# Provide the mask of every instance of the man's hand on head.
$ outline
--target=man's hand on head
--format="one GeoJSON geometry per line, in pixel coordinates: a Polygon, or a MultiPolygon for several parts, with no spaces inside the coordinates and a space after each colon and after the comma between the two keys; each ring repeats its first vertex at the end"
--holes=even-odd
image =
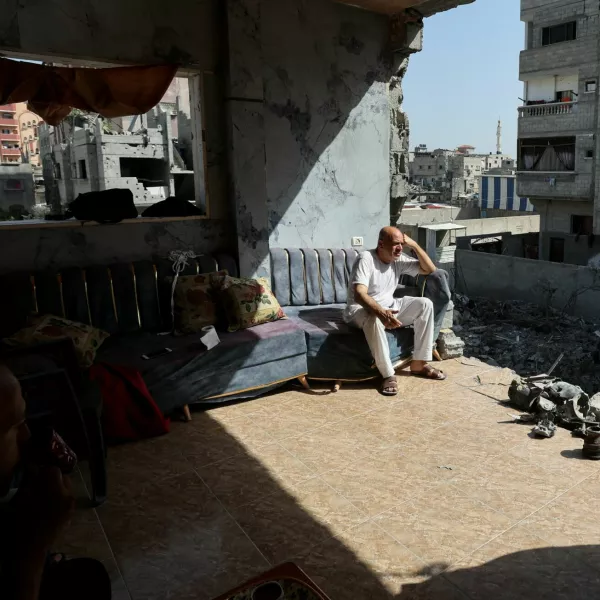
{"type": "Polygon", "coordinates": [[[410,248],[414,248],[417,244],[415,240],[414,240],[409,236],[405,233],[403,233],[403,245],[406,247],[410,248]]]}

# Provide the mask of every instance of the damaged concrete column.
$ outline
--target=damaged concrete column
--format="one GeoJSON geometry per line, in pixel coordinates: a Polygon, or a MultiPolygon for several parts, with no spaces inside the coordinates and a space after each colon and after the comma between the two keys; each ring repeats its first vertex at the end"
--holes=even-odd
{"type": "Polygon", "coordinates": [[[421,51],[423,36],[423,18],[417,11],[410,9],[390,17],[390,25],[389,44],[392,55],[392,73],[389,84],[390,120],[390,220],[392,225],[396,225],[408,196],[408,185],[409,171],[408,167],[409,143],[409,123],[407,115],[402,109],[403,96],[402,82],[409,63],[409,56],[413,53],[421,51]]]}
{"type": "Polygon", "coordinates": [[[232,213],[235,215],[240,275],[246,277],[270,277],[268,218],[266,181],[264,111],[264,98],[262,72],[261,21],[261,0],[227,0],[227,13],[229,48],[229,71],[227,96],[230,169],[233,200],[234,204],[232,213]]]}

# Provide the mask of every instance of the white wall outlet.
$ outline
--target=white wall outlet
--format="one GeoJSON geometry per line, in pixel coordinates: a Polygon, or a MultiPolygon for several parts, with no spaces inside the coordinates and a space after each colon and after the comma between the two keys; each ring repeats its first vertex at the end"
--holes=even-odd
{"type": "Polygon", "coordinates": [[[352,237],[352,246],[363,246],[364,244],[364,238],[360,236],[354,236],[356,237],[352,237]]]}

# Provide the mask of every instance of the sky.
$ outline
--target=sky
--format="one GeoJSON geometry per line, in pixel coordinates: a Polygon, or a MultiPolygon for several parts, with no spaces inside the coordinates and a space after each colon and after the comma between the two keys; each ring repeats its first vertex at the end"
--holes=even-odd
{"type": "Polygon", "coordinates": [[[404,96],[404,107],[410,122],[410,146],[412,151],[417,144],[426,144],[429,149],[442,148],[452,149],[464,144],[475,146],[477,152],[486,153],[495,152],[497,120],[501,117],[503,128],[503,152],[515,156],[517,132],[517,111],[524,88],[518,77],[519,54],[524,44],[524,26],[520,19],[520,0],[477,0],[473,3],[425,19],[423,50],[411,56],[408,70],[403,82],[404,96]]]}

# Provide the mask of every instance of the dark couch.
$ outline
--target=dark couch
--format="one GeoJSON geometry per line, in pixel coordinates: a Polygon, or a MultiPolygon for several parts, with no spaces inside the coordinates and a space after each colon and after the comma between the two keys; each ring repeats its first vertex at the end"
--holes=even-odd
{"type": "MultiPolygon", "coordinates": [[[[0,298],[0,337],[9,336],[25,324],[27,315],[34,312],[62,315],[69,319],[94,325],[112,334],[99,349],[96,360],[135,367],[141,372],[158,406],[166,413],[187,404],[251,398],[304,375],[317,379],[358,380],[377,376],[369,349],[361,331],[348,327],[342,319],[349,275],[357,255],[356,250],[326,249],[274,249],[271,253],[272,281],[273,290],[289,318],[233,333],[219,332],[221,343],[207,353],[198,336],[157,335],[172,330],[170,301],[172,270],[168,260],[147,261],[68,269],[56,272],[16,273],[0,276],[1,289],[11,291],[0,298]],[[172,353],[150,360],[143,360],[140,356],[165,347],[173,349],[172,353]]],[[[450,296],[445,271],[438,272],[400,289],[398,293],[423,294],[434,302],[438,335],[450,296]]],[[[185,269],[183,275],[226,269],[237,276],[237,265],[230,256],[200,256],[185,269]]],[[[388,333],[393,360],[408,356],[412,350],[413,332],[409,327],[388,333]]]]}
{"type": "MultiPolygon", "coordinates": [[[[284,320],[233,333],[219,331],[220,345],[207,352],[197,336],[156,335],[172,329],[170,306],[171,279],[173,274],[169,260],[158,260],[154,263],[147,261],[68,269],[56,272],[16,273],[0,276],[0,287],[11,292],[0,298],[0,338],[8,336],[24,326],[28,315],[33,312],[48,313],[96,326],[112,334],[97,352],[97,360],[134,367],[141,372],[150,391],[161,410],[167,414],[184,405],[209,399],[219,401],[253,397],[295,378],[306,375],[306,343],[303,331],[292,321],[284,320]],[[142,355],[165,347],[173,349],[173,353],[151,360],[142,360],[142,355]]],[[[230,256],[220,255],[215,257],[202,256],[188,266],[183,275],[226,269],[233,275],[237,275],[237,265],[230,256]]]]}

